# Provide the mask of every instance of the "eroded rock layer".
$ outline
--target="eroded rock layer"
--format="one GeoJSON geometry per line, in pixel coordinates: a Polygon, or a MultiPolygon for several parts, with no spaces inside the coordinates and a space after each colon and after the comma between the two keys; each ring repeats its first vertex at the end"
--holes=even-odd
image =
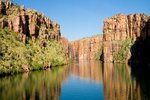
{"type": "Polygon", "coordinates": [[[59,41],[60,39],[61,34],[60,33],[60,25],[52,21],[43,14],[31,9],[25,9],[24,6],[17,6],[10,2],[4,2],[0,1],[0,28],[9,27],[9,28],[17,33],[18,33],[20,40],[23,40],[21,41],[26,42],[27,37],[31,37],[33,42],[39,36],[43,38],[50,39],[54,39],[59,41]]]}

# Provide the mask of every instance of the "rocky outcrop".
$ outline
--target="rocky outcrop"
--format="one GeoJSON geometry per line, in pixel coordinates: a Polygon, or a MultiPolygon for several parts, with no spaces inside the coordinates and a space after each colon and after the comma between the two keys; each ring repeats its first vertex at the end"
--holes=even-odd
{"type": "Polygon", "coordinates": [[[9,28],[17,33],[18,33],[19,39],[23,41],[24,42],[26,42],[27,37],[31,37],[33,42],[39,35],[42,38],[48,39],[52,39],[57,40],[59,41],[61,36],[60,31],[60,25],[52,21],[43,14],[31,9],[25,9],[24,6],[17,6],[10,2],[4,2],[0,1],[0,28],[9,27],[9,28]]]}
{"type": "Polygon", "coordinates": [[[99,55],[98,57],[99,54],[98,54],[102,46],[103,37],[101,36],[93,36],[95,37],[87,38],[86,38],[79,40],[74,41],[69,44],[69,48],[70,54],[72,59],[80,60],[84,60],[82,59],[86,60],[97,59],[95,58],[99,59],[99,55]]]}
{"type": "MultiPolygon", "coordinates": [[[[127,15],[122,14],[118,14],[114,16],[105,20],[104,23],[103,31],[104,35],[104,46],[103,50],[104,54],[104,62],[112,62],[114,61],[114,57],[119,51],[122,47],[122,45],[126,39],[130,38],[130,39],[134,41],[143,40],[150,37],[150,27],[148,26],[147,25],[149,18],[147,15],[143,14],[132,14],[125,16],[127,15]]],[[[130,55],[130,49],[125,51],[129,51],[127,54],[128,56],[125,58],[127,62],[129,58],[130,58],[132,54],[130,55]]]]}

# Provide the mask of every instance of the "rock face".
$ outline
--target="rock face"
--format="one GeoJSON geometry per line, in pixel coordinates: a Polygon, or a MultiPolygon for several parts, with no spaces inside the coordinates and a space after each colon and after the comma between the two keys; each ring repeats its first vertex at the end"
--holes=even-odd
{"type": "Polygon", "coordinates": [[[66,61],[68,63],[69,50],[69,42],[67,38],[61,37],[60,41],[64,48],[66,52],[65,51],[66,61]]]}
{"type": "Polygon", "coordinates": [[[83,39],[74,41],[69,44],[69,48],[70,54],[72,59],[80,60],[84,60],[82,59],[87,60],[96,59],[97,57],[95,56],[98,56],[98,52],[100,51],[102,45],[103,37],[101,36],[93,36],[95,37],[87,38],[83,39]]]}
{"type": "MultiPolygon", "coordinates": [[[[122,14],[118,14],[114,16],[105,20],[104,23],[103,31],[104,35],[104,46],[103,50],[104,54],[104,62],[113,62],[114,58],[114,57],[119,51],[122,46],[123,42],[127,39],[129,38],[133,40],[134,41],[145,40],[145,39],[150,37],[150,28],[148,22],[149,24],[149,17],[147,15],[143,14],[132,14],[125,16],[127,15],[122,14]]],[[[131,57],[127,57],[128,60],[131,57]]]]}
{"type": "Polygon", "coordinates": [[[127,54],[126,59],[127,62],[130,58],[131,61],[136,61],[136,58],[139,62],[141,60],[145,60],[146,62],[150,62],[149,56],[150,56],[150,24],[150,17],[144,14],[129,14],[131,15],[118,14],[110,18],[107,18],[104,22],[103,32],[103,36],[97,36],[74,41],[69,44],[67,39],[61,37],[60,29],[60,25],[52,21],[43,14],[31,9],[25,9],[24,6],[17,6],[10,2],[4,2],[0,1],[0,28],[2,29],[6,27],[7,27],[19,34],[18,35],[19,39],[25,43],[26,43],[27,37],[30,37],[34,42],[38,36],[39,37],[45,39],[53,39],[59,41],[63,44],[67,51],[70,55],[72,59],[78,59],[76,60],[87,59],[96,59],[100,57],[100,52],[103,53],[103,58],[104,62],[113,62],[115,57],[121,49],[125,40],[130,39],[134,41],[134,43],[132,47],[125,50],[127,54]],[[101,52],[102,44],[103,46],[103,52],[101,52]],[[69,45],[69,50],[68,48],[69,45]]]}
{"type": "Polygon", "coordinates": [[[43,14],[38,12],[34,10],[29,9],[25,9],[24,6],[17,6],[10,2],[4,2],[0,1],[0,28],[9,27],[9,28],[17,33],[18,33],[19,38],[24,42],[26,42],[27,37],[31,37],[33,42],[39,36],[46,39],[52,39],[57,40],[59,41],[61,36],[60,31],[60,25],[52,21],[43,14]]]}
{"type": "Polygon", "coordinates": [[[70,52],[71,58],[76,59],[95,59],[95,54],[96,56],[97,52],[100,52],[100,48],[103,44],[101,56],[104,62],[116,62],[115,59],[116,55],[120,54],[119,56],[123,58],[118,58],[117,62],[121,62],[122,59],[127,62],[130,61],[136,61],[134,62],[145,60],[146,62],[150,62],[149,58],[150,54],[150,29],[150,17],[145,14],[132,14],[125,16],[127,15],[122,14],[118,14],[110,18],[108,18],[104,21],[103,34],[104,32],[103,37],[95,37],[84,39],[79,40],[71,42],[69,46],[69,50],[70,52]],[[131,44],[130,42],[129,40],[131,40],[131,44]]]}
{"type": "Polygon", "coordinates": [[[67,52],[68,53],[69,53],[68,49],[69,45],[69,42],[67,38],[63,37],[61,37],[60,41],[62,45],[63,45],[67,52]]]}

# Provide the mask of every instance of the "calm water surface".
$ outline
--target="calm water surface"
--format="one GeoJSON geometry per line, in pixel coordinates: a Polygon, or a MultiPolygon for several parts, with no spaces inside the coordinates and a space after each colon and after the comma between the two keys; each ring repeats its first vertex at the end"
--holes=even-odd
{"type": "Polygon", "coordinates": [[[22,74],[13,76],[1,77],[0,80],[0,100],[150,100],[150,77],[146,77],[150,74],[150,70],[148,68],[146,71],[142,69],[132,68],[127,65],[123,64],[118,64],[106,63],[102,64],[98,61],[81,61],[79,62],[75,62],[71,64],[68,66],[64,66],[57,68],[45,71],[33,72],[26,74],[22,74]]]}

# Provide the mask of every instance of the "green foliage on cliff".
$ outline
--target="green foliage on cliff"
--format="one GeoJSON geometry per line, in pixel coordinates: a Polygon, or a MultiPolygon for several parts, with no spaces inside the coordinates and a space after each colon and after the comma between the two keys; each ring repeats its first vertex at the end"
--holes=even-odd
{"type": "Polygon", "coordinates": [[[19,41],[17,34],[17,33],[11,31],[7,28],[0,30],[0,74],[11,74],[23,72],[23,67],[26,66],[31,70],[38,70],[43,68],[43,66],[49,66],[47,65],[55,66],[62,65],[66,63],[65,51],[62,46],[58,42],[53,40],[49,40],[37,39],[36,42],[32,42],[29,38],[27,44],[25,44],[19,41]]]}
{"type": "Polygon", "coordinates": [[[121,48],[119,52],[114,56],[114,62],[122,62],[122,63],[126,62],[126,60],[130,55],[130,49],[131,47],[134,43],[135,42],[131,39],[126,39],[123,43],[121,48]]]}
{"type": "Polygon", "coordinates": [[[103,33],[99,34],[95,34],[91,36],[82,38],[80,39],[85,39],[94,37],[98,37],[103,36],[103,33]]]}
{"type": "Polygon", "coordinates": [[[100,60],[101,55],[102,57],[103,51],[103,46],[102,44],[99,48],[98,52],[95,54],[95,58],[96,60],[100,60]]]}

